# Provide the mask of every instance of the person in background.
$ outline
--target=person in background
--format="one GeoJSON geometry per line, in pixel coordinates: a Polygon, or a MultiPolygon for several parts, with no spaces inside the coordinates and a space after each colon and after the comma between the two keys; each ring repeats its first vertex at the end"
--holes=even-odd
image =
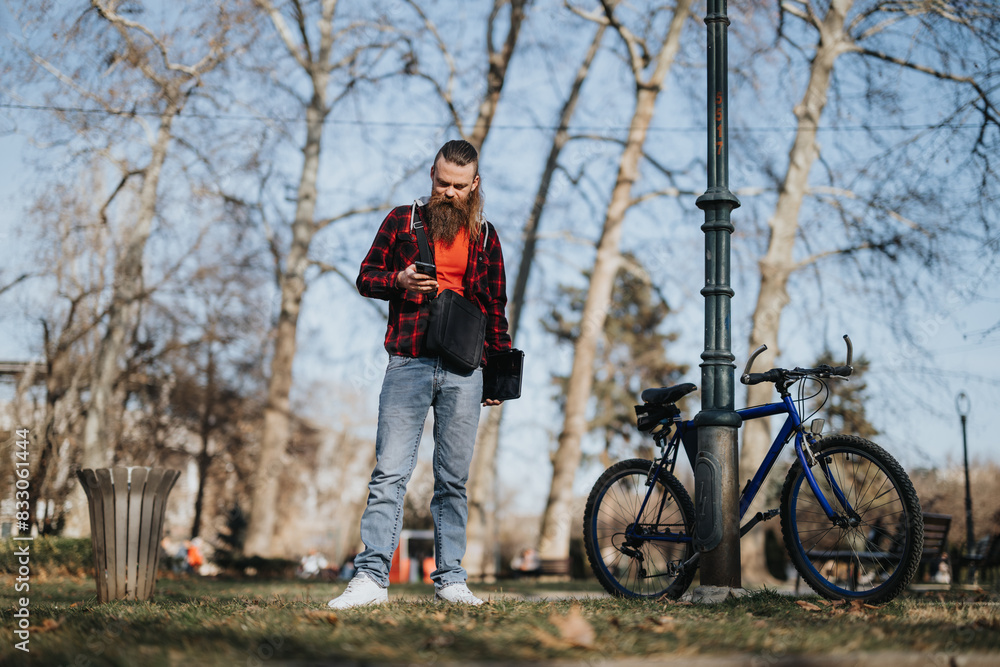
{"type": "Polygon", "coordinates": [[[516,556],[512,560],[511,567],[515,574],[524,574],[536,572],[541,566],[536,549],[528,547],[524,549],[516,556]]]}
{"type": "Polygon", "coordinates": [[[190,540],[186,540],[184,544],[186,549],[186,555],[187,571],[193,573],[198,574],[200,569],[204,563],[204,558],[201,551],[201,540],[198,536],[190,540]]]}
{"type": "Polygon", "coordinates": [[[315,548],[310,548],[305,556],[302,557],[298,573],[299,577],[304,579],[316,577],[328,569],[329,564],[326,558],[315,548]]]}

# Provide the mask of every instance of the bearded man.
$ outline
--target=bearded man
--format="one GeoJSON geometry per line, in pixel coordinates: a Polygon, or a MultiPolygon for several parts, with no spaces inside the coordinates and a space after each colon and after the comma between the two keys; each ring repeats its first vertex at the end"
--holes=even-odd
{"type": "MultiPolygon", "coordinates": [[[[477,150],[465,140],[448,141],[438,152],[431,168],[431,196],[408,206],[397,207],[385,218],[361,267],[356,285],[363,296],[389,300],[389,315],[384,345],[390,357],[380,393],[375,468],[370,479],[367,505],[361,521],[361,538],[366,547],[355,559],[356,573],[343,594],[327,603],[337,609],[386,603],[391,559],[399,543],[405,490],[417,460],[417,452],[428,410],[434,409],[434,492],[430,507],[434,525],[436,570],[430,575],[435,585],[435,601],[478,606],[484,602],[467,589],[467,574],[461,564],[466,545],[467,504],[466,487],[478,425],[483,389],[482,366],[488,353],[507,351],[511,345],[505,313],[506,285],[502,250],[495,228],[483,216],[477,150]],[[449,288],[476,304],[488,319],[481,366],[467,373],[454,370],[444,360],[424,349],[430,299],[449,288]],[[416,265],[420,255],[417,234],[420,224],[427,232],[436,275],[419,272],[416,265]]],[[[501,401],[487,400],[483,405],[498,405],[501,401]]]]}

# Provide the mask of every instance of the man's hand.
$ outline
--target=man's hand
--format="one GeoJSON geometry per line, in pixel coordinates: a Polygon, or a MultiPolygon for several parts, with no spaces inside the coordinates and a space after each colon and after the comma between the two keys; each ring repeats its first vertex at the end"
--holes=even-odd
{"type": "Polygon", "coordinates": [[[422,273],[418,273],[414,264],[410,264],[405,270],[399,272],[396,277],[397,286],[404,290],[427,294],[436,294],[438,289],[438,282],[432,277],[422,273]]]}
{"type": "Polygon", "coordinates": [[[504,402],[501,400],[492,399],[488,399],[483,402],[484,407],[485,406],[497,406],[502,404],[504,402]]]}

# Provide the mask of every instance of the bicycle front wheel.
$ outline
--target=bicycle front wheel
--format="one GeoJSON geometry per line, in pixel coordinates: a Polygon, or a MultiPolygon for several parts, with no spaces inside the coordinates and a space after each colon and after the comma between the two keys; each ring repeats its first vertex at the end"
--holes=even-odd
{"type": "Polygon", "coordinates": [[[923,524],[919,501],[909,478],[893,457],[876,444],[855,436],[835,435],[823,438],[814,453],[818,464],[811,469],[822,493],[838,517],[832,520],[827,516],[807,482],[801,463],[797,461],[788,472],[782,492],[781,507],[782,533],[790,558],[803,579],[819,594],[830,599],[857,600],[873,603],[889,602],[905,589],[917,570],[923,549],[923,524]]]}
{"type": "Polygon", "coordinates": [[[682,572],[680,565],[694,554],[690,537],[693,533],[694,505],[682,484],[670,473],[662,470],[651,490],[647,482],[653,462],[643,459],[632,459],[617,463],[606,470],[595,484],[588,498],[584,519],[584,544],[593,572],[605,589],[614,596],[636,598],[680,597],[691,583],[695,567],[682,572]]]}

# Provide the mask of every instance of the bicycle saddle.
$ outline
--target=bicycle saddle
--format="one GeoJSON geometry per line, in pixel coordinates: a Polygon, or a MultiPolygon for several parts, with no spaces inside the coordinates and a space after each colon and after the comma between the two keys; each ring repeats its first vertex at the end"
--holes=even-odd
{"type": "Polygon", "coordinates": [[[664,404],[672,404],[684,396],[696,390],[697,386],[692,383],[685,383],[674,386],[658,388],[652,388],[642,391],[641,398],[645,403],[664,404]]]}

